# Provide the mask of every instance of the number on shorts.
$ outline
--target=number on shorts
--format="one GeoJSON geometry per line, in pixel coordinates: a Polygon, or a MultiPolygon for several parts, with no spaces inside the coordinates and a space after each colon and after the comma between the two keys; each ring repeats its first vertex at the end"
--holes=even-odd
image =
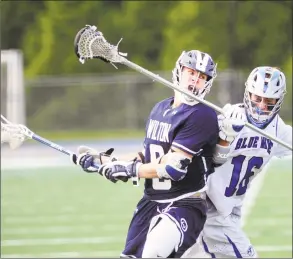
{"type": "MultiPolygon", "coordinates": [[[[171,187],[171,180],[161,179],[157,178],[153,178],[152,181],[152,186],[154,190],[169,190],[171,187]]],[[[154,144],[150,144],[150,153],[151,161],[155,161],[158,158],[164,155],[164,151],[162,147],[162,146],[154,144]]]]}
{"type": "Polygon", "coordinates": [[[236,191],[236,196],[238,196],[242,195],[246,192],[250,179],[250,177],[254,175],[253,169],[255,168],[259,169],[262,166],[263,162],[263,158],[261,157],[252,157],[248,162],[246,172],[244,176],[240,182],[239,183],[240,178],[240,174],[242,170],[243,162],[244,162],[246,157],[242,155],[237,156],[233,158],[231,162],[234,166],[231,179],[229,187],[226,188],[225,193],[225,197],[229,197],[233,196],[236,191]]]}

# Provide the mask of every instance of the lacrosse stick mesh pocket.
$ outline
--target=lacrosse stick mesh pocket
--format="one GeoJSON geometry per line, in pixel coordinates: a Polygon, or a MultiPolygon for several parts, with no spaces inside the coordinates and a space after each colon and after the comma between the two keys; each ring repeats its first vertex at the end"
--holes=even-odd
{"type": "Polygon", "coordinates": [[[22,131],[21,126],[12,124],[6,124],[2,122],[1,123],[1,144],[6,143],[8,143],[11,149],[15,149],[19,147],[28,137],[23,134],[22,131]]]}
{"type": "Polygon", "coordinates": [[[112,62],[121,62],[121,56],[125,56],[128,54],[118,52],[118,46],[122,39],[118,43],[116,46],[111,44],[107,42],[103,36],[102,32],[96,30],[96,26],[86,26],[85,28],[79,31],[75,38],[75,50],[77,55],[82,63],[83,63],[85,59],[101,58],[105,61],[112,62]]]}

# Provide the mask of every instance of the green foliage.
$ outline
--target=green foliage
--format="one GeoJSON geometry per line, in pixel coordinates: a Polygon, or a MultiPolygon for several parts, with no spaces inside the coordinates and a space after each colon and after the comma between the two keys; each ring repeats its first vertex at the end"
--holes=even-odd
{"type": "Polygon", "coordinates": [[[292,41],[292,28],[291,19],[292,13],[288,6],[276,1],[269,2],[261,1],[210,1],[190,2],[180,1],[171,9],[166,18],[169,26],[165,28],[164,33],[165,47],[161,53],[162,67],[169,70],[176,60],[182,50],[191,49],[199,49],[211,54],[215,61],[219,63],[218,68],[223,69],[228,68],[245,69],[249,70],[256,66],[267,64],[267,65],[282,66],[287,60],[288,56],[292,55],[291,47],[292,41]]]}
{"type": "Polygon", "coordinates": [[[44,1],[39,1],[30,0],[26,1],[0,1],[1,9],[1,49],[7,49],[11,48],[16,49],[21,49],[23,45],[23,36],[28,27],[35,22],[36,15],[41,12],[44,8],[44,1]]]}
{"type": "MultiPolygon", "coordinates": [[[[287,92],[285,103],[292,103],[292,1],[286,1],[114,1],[6,1],[1,3],[1,21],[2,25],[1,36],[2,49],[13,48],[23,49],[25,65],[25,78],[31,78],[43,75],[49,75],[89,73],[112,73],[116,70],[110,65],[98,60],[91,60],[82,65],[78,60],[74,52],[73,43],[76,33],[87,24],[94,24],[103,32],[107,40],[114,44],[124,37],[119,49],[123,52],[127,52],[130,60],[150,70],[171,70],[180,54],[183,50],[198,49],[209,53],[218,64],[218,70],[229,69],[240,70],[248,74],[255,66],[266,65],[278,66],[283,69],[287,78],[287,92]]],[[[62,94],[53,102],[49,103],[50,94],[39,97],[43,102],[43,108],[38,111],[30,111],[30,105],[28,109],[30,114],[34,114],[35,123],[45,120],[45,114],[55,114],[58,109],[68,109],[65,113],[70,115],[70,110],[88,104],[76,102],[79,92],[72,88],[66,93],[72,97],[72,102],[65,107],[62,106],[62,94]]],[[[84,92],[91,99],[97,89],[92,89],[90,93],[84,92]]],[[[127,67],[119,64],[119,71],[130,71],[127,67]]],[[[238,79],[234,82],[232,77],[230,84],[238,83],[238,79]]],[[[89,101],[89,105],[93,105],[93,101],[89,101]]],[[[235,89],[235,95],[239,94],[235,89]]],[[[144,96],[149,92],[143,92],[144,96]]]]}
{"type": "MultiPolygon", "coordinates": [[[[291,9],[292,3],[288,1],[139,1],[6,1],[1,3],[1,11],[2,35],[1,40],[2,48],[21,48],[24,52],[26,72],[26,77],[33,77],[43,74],[62,74],[104,72],[112,72],[114,68],[102,62],[90,61],[82,66],[78,61],[73,50],[73,40],[78,30],[87,24],[95,24],[104,34],[107,39],[115,45],[122,36],[121,50],[128,53],[131,60],[152,70],[172,69],[177,58],[183,50],[192,49],[198,49],[210,53],[218,64],[219,69],[231,68],[249,70],[253,67],[264,64],[282,67],[286,65],[292,53],[291,47],[292,39],[291,9]]],[[[120,65],[121,70],[128,69],[120,65]]]]}
{"type": "Polygon", "coordinates": [[[108,40],[115,45],[122,36],[127,40],[122,41],[121,48],[124,52],[128,52],[132,60],[143,65],[148,63],[150,68],[159,68],[159,60],[160,52],[163,47],[162,34],[163,29],[166,25],[163,18],[172,2],[158,3],[158,7],[154,9],[152,6],[153,2],[141,2],[129,1],[113,4],[109,7],[108,2],[102,1],[91,2],[61,1],[49,1],[45,3],[45,10],[39,13],[36,18],[37,22],[29,27],[24,37],[24,51],[25,57],[28,61],[28,65],[26,68],[26,76],[30,77],[42,74],[58,74],[84,73],[113,71],[113,67],[106,65],[100,61],[89,61],[83,67],[79,62],[73,51],[73,41],[78,30],[87,24],[93,24],[98,26],[108,40]]]}
{"type": "Polygon", "coordinates": [[[277,1],[267,2],[257,1],[253,3],[245,1],[238,3],[237,25],[236,38],[238,45],[237,50],[238,56],[237,60],[238,67],[249,66],[258,66],[264,64],[274,66],[282,66],[286,62],[289,55],[292,54],[292,20],[292,11],[277,1]]]}
{"type": "MultiPolygon", "coordinates": [[[[285,73],[286,79],[286,86],[287,92],[284,99],[284,103],[283,108],[286,106],[291,108],[288,108],[288,111],[290,111],[290,117],[292,121],[292,79],[293,81],[292,72],[292,52],[291,55],[287,58],[287,62],[285,63],[283,67],[281,67],[282,71],[285,73]]],[[[292,125],[292,122],[291,123],[292,125]]]]}
{"type": "MultiPolygon", "coordinates": [[[[37,18],[38,23],[32,25],[32,27],[37,27],[32,29],[27,32],[28,34],[26,39],[25,44],[24,52],[27,56],[25,54],[25,57],[33,61],[28,66],[26,70],[26,76],[29,78],[42,73],[42,69],[45,67],[50,67],[50,59],[53,54],[55,39],[54,41],[54,36],[52,20],[45,13],[41,13],[37,18]],[[36,37],[36,31],[37,29],[37,33],[38,37],[36,37]]],[[[58,3],[56,2],[48,2],[50,1],[44,3],[50,7],[51,4],[58,3]]]]}
{"type": "Polygon", "coordinates": [[[178,1],[170,10],[166,17],[166,23],[169,25],[165,27],[163,32],[164,40],[164,47],[161,52],[161,66],[163,70],[168,70],[173,68],[176,61],[183,50],[196,49],[200,49],[204,51],[200,43],[196,40],[198,37],[198,29],[195,22],[196,18],[198,15],[199,2],[194,2],[178,1]]]}
{"type": "Polygon", "coordinates": [[[121,49],[126,52],[128,52],[131,59],[141,65],[145,66],[149,69],[155,69],[157,70],[161,68],[160,63],[160,55],[163,49],[164,49],[163,34],[164,29],[169,27],[168,21],[166,21],[165,17],[168,13],[171,7],[176,4],[176,2],[168,1],[124,1],[122,8],[121,19],[119,20],[115,19],[117,28],[119,27],[120,34],[125,38],[125,42],[122,42],[121,49]]]}
{"type": "Polygon", "coordinates": [[[88,66],[83,66],[82,67],[74,53],[73,42],[77,31],[87,24],[98,24],[97,16],[95,15],[97,11],[102,9],[103,2],[98,1],[94,2],[60,1],[46,1],[45,4],[46,8],[37,18],[37,22],[30,27],[25,36],[24,52],[25,56],[29,61],[26,71],[26,76],[35,76],[39,74],[64,74],[78,72],[91,72],[88,66]]]}

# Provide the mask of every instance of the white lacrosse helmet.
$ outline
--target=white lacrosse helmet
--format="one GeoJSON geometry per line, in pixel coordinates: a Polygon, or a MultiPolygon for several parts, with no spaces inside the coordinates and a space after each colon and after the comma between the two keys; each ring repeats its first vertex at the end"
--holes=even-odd
{"type": "Polygon", "coordinates": [[[284,96],[286,92],[286,79],[284,74],[277,68],[266,66],[262,66],[254,69],[250,74],[245,84],[244,102],[247,118],[249,122],[257,127],[262,129],[266,127],[273,119],[278,113],[280,109],[283,102],[284,96]],[[251,94],[254,94],[264,98],[271,98],[276,99],[276,104],[272,105],[268,105],[268,111],[264,111],[258,107],[256,103],[251,100],[251,94]]]}
{"type": "MultiPolygon", "coordinates": [[[[212,58],[209,54],[196,50],[189,51],[183,51],[176,62],[175,67],[172,72],[173,76],[172,78],[173,82],[176,86],[180,87],[180,81],[181,81],[183,66],[191,69],[196,70],[206,75],[207,75],[207,80],[205,83],[205,87],[199,90],[194,87],[190,91],[194,95],[198,97],[203,99],[207,93],[209,93],[211,87],[213,82],[217,75],[216,72],[216,68],[217,64],[215,64],[212,58]]],[[[197,101],[182,93],[181,94],[181,101],[189,105],[194,105],[198,103],[197,101]]]]}

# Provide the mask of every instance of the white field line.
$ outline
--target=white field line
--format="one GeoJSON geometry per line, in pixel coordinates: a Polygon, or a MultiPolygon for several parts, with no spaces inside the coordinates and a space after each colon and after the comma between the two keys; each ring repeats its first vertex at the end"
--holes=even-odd
{"type": "Polygon", "coordinates": [[[110,251],[90,252],[77,252],[71,251],[73,252],[61,252],[55,253],[35,254],[1,254],[1,258],[75,258],[79,257],[88,258],[92,257],[95,258],[112,257],[117,256],[122,252],[120,251],[110,251]]]}
{"type": "Polygon", "coordinates": [[[119,242],[123,241],[123,237],[117,237],[111,236],[113,237],[94,237],[72,238],[61,238],[33,239],[25,239],[5,240],[1,240],[1,247],[27,246],[52,245],[76,244],[107,244],[115,242],[119,242]]]}
{"type": "MultiPolygon", "coordinates": [[[[274,163],[274,160],[280,163],[281,159],[273,159],[254,180],[253,183],[247,193],[244,201],[243,208],[242,222],[242,227],[244,227],[249,216],[255,204],[258,195],[263,185],[264,179],[266,175],[267,170],[271,163],[274,163]]],[[[285,252],[292,251],[292,246],[255,246],[256,251],[261,252],[285,252]]],[[[276,224],[274,220],[266,219],[262,219],[262,224],[266,223],[271,226],[271,225],[276,224]]],[[[291,159],[292,161],[292,157],[287,157],[282,159],[288,160],[291,159]]],[[[252,219],[251,223],[257,219],[252,219]]],[[[288,223],[287,219],[289,219],[290,218],[285,218],[285,219],[288,223]]],[[[291,232],[290,237],[292,233],[293,232],[291,232]]]]}
{"type": "Polygon", "coordinates": [[[264,179],[266,175],[267,171],[271,164],[275,162],[279,163],[283,160],[292,160],[292,156],[291,156],[280,159],[274,158],[265,166],[265,167],[255,178],[246,194],[243,205],[243,212],[241,220],[242,220],[241,224],[243,228],[244,227],[246,223],[246,221],[250,214],[255,204],[258,195],[263,185],[264,179]]]}
{"type": "MultiPolygon", "coordinates": [[[[279,236],[283,236],[284,238],[288,238],[288,236],[291,240],[292,238],[292,229],[288,229],[286,230],[278,231],[279,236]]],[[[262,232],[257,230],[257,227],[256,230],[250,231],[250,235],[249,233],[250,238],[256,238],[263,237],[263,233],[262,232]]]]}
{"type": "Polygon", "coordinates": [[[54,158],[56,157],[49,158],[39,157],[37,162],[35,158],[24,158],[19,157],[15,158],[1,158],[1,168],[3,171],[6,170],[18,170],[44,168],[68,167],[73,166],[73,165],[69,160],[68,158],[54,158]],[[17,160],[17,163],[14,162],[17,160]]]}
{"type": "MultiPolygon", "coordinates": [[[[77,219],[81,222],[85,222],[94,221],[104,220],[107,216],[106,214],[95,214],[97,215],[89,214],[82,215],[68,214],[69,213],[57,215],[35,216],[12,216],[6,215],[3,219],[3,210],[2,213],[2,217],[1,221],[2,229],[3,230],[4,223],[5,225],[12,224],[10,225],[19,224],[26,224],[33,223],[31,224],[40,223],[48,223],[48,222],[52,223],[54,222],[70,224],[71,221],[77,219]]],[[[120,214],[122,215],[117,215],[117,221],[129,219],[129,215],[125,214],[120,214]]]]}
{"type": "Polygon", "coordinates": [[[267,169],[267,166],[263,171],[256,176],[248,191],[246,194],[243,205],[242,215],[241,222],[241,226],[244,227],[246,223],[246,221],[250,214],[254,206],[258,195],[263,185],[264,180],[267,169]]]}
{"type": "MultiPolygon", "coordinates": [[[[106,243],[119,242],[125,238],[121,237],[115,236],[117,237],[96,237],[74,238],[33,239],[7,240],[3,240],[0,247],[9,246],[50,245],[75,244],[89,243],[100,244],[106,243]]],[[[62,252],[58,253],[38,254],[1,254],[1,258],[29,258],[36,257],[40,258],[53,257],[79,257],[77,256],[86,257],[94,257],[113,256],[113,254],[118,254],[121,252],[111,251],[104,251],[100,252],[96,252],[92,253],[84,252],[62,252]]],[[[253,183],[248,192],[245,200],[244,205],[243,226],[246,222],[246,220],[250,213],[255,203],[258,194],[261,189],[267,167],[265,170],[254,179],[253,183]]],[[[292,246],[255,246],[256,250],[261,251],[292,251],[292,246]]],[[[24,218],[14,218],[11,223],[22,222],[24,218]]],[[[57,217],[60,221],[64,220],[64,216],[68,221],[68,215],[62,215],[61,218],[57,217]]],[[[47,217],[42,217],[38,219],[41,221],[48,219],[47,217]]],[[[48,217],[51,219],[52,221],[52,217],[48,217]]],[[[97,215],[94,217],[97,218],[97,215]]],[[[36,218],[33,219],[36,221],[36,218]]],[[[88,219],[87,214],[86,217],[88,219]]]]}
{"type": "Polygon", "coordinates": [[[288,246],[289,245],[285,246],[257,246],[255,247],[256,251],[265,252],[276,252],[280,251],[281,252],[285,252],[292,251],[292,246],[288,246]]]}
{"type": "MultiPolygon", "coordinates": [[[[72,167],[74,166],[72,162],[65,156],[59,155],[57,151],[56,156],[42,156],[42,152],[36,161],[36,157],[23,157],[19,156],[9,157],[2,157],[1,155],[1,168],[3,171],[6,170],[17,170],[45,168],[68,167],[72,167]],[[17,161],[17,163],[14,162],[17,161]]],[[[125,153],[119,153],[115,154],[115,156],[122,160],[128,160],[132,157],[133,157],[137,154],[134,152],[130,152],[125,153]]]]}
{"type": "MultiPolygon", "coordinates": [[[[87,258],[92,257],[96,258],[111,257],[117,256],[119,255],[121,251],[116,251],[111,251],[89,252],[73,252],[75,251],[69,252],[48,253],[44,254],[1,254],[1,258],[75,258],[80,257],[87,258]]],[[[292,247],[290,246],[255,246],[256,250],[262,252],[269,252],[267,251],[274,252],[281,251],[285,252],[292,251],[292,247]]]]}
{"type": "Polygon", "coordinates": [[[256,227],[261,225],[262,226],[268,226],[266,227],[273,226],[281,226],[283,227],[284,225],[290,227],[291,231],[293,230],[291,229],[292,225],[292,217],[286,216],[288,217],[278,217],[278,220],[275,219],[277,218],[253,218],[249,220],[250,227],[251,226],[256,226],[256,227]],[[290,226],[291,224],[291,227],[290,226]]]}
{"type": "MultiPolygon", "coordinates": [[[[41,235],[43,236],[49,234],[73,234],[78,232],[79,234],[84,233],[91,233],[95,231],[96,231],[93,227],[92,225],[66,226],[58,226],[50,225],[49,227],[45,226],[46,227],[14,227],[2,228],[1,230],[1,234],[4,235],[15,235],[19,236],[26,235],[41,235]]],[[[125,231],[127,228],[127,226],[121,226],[121,224],[104,224],[99,226],[99,231],[106,231],[110,232],[125,231]]]]}

